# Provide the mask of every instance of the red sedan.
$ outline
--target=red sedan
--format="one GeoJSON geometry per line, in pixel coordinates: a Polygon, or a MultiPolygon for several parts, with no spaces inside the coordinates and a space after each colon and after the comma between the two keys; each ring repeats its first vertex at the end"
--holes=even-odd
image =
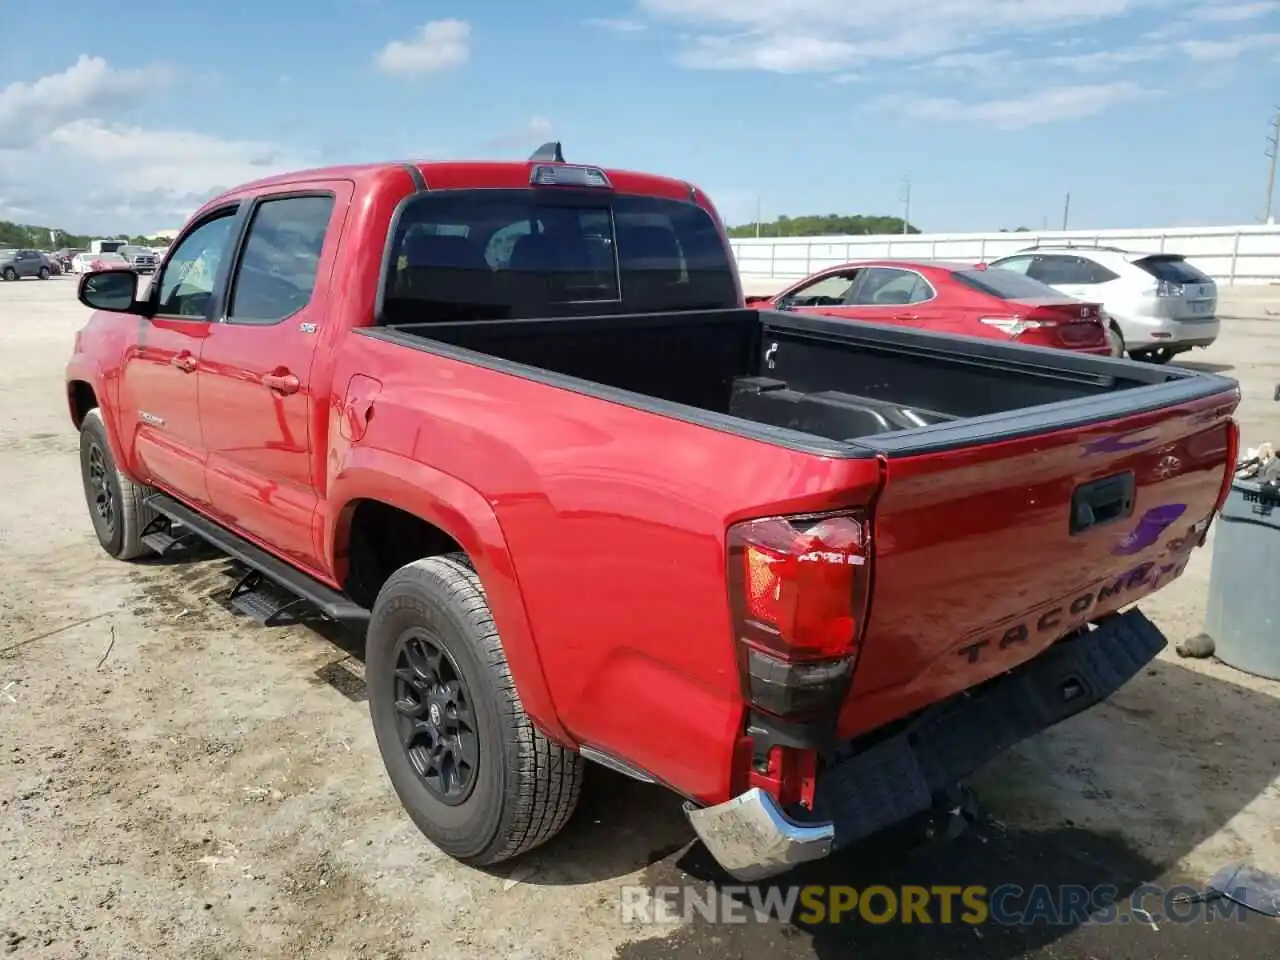
{"type": "Polygon", "coordinates": [[[937,261],[864,260],[822,270],[771,297],[748,297],[748,304],[863,321],[905,325],[947,333],[998,339],[1014,339],[1027,344],[1099,354],[1113,353],[1100,304],[1074,299],[1022,274],[998,268],[937,261]]]}

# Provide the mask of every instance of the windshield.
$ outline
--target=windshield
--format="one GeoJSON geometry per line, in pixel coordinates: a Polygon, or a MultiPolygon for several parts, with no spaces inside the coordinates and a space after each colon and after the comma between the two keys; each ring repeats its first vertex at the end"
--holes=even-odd
{"type": "Polygon", "coordinates": [[[734,307],[737,302],[737,289],[729,254],[711,217],[697,205],[672,200],[581,191],[459,190],[427,194],[410,202],[400,216],[386,269],[382,321],[391,323],[591,315],[734,307]]]}
{"type": "Polygon", "coordinates": [[[12,248],[7,250],[0,250],[0,260],[11,260],[15,258],[18,252],[12,248]]]}

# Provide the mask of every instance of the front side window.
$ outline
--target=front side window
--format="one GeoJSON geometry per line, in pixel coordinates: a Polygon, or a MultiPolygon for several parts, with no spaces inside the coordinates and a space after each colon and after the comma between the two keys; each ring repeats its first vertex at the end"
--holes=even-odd
{"type": "Polygon", "coordinates": [[[381,320],[392,323],[524,318],[725,308],[737,305],[737,290],[729,254],[710,216],[694,204],[649,197],[533,190],[442,191],[411,201],[399,219],[389,257],[381,320]]]}
{"type": "Polygon", "coordinates": [[[843,306],[858,274],[857,270],[827,275],[803,285],[782,298],[785,304],[797,306],[843,306]]]}
{"type": "Polygon", "coordinates": [[[160,315],[196,318],[208,318],[219,268],[228,247],[235,211],[229,210],[202,224],[181,240],[166,264],[160,279],[156,313],[160,315]]]}

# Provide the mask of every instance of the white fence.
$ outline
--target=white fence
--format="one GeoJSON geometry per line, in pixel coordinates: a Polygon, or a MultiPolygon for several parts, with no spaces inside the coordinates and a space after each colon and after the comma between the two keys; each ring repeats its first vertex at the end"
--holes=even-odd
{"type": "Polygon", "coordinates": [[[731,243],[742,277],[796,278],[852,260],[872,258],[956,260],[975,263],[1005,256],[1040,241],[1107,245],[1135,251],[1178,253],[1224,286],[1280,283],[1280,225],[1246,226],[1090,231],[1040,231],[1013,233],[927,234],[733,239],[731,243]]]}

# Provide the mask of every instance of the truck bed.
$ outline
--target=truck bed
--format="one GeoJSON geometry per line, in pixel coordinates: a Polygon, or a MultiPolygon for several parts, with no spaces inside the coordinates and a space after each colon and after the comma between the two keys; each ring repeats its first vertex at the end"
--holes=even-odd
{"type": "Polygon", "coordinates": [[[406,323],[365,331],[380,337],[596,395],[815,452],[845,456],[921,453],[1108,420],[1231,389],[1229,380],[1191,372],[1018,345],[788,313],[743,309],[538,320],[406,323]]]}

